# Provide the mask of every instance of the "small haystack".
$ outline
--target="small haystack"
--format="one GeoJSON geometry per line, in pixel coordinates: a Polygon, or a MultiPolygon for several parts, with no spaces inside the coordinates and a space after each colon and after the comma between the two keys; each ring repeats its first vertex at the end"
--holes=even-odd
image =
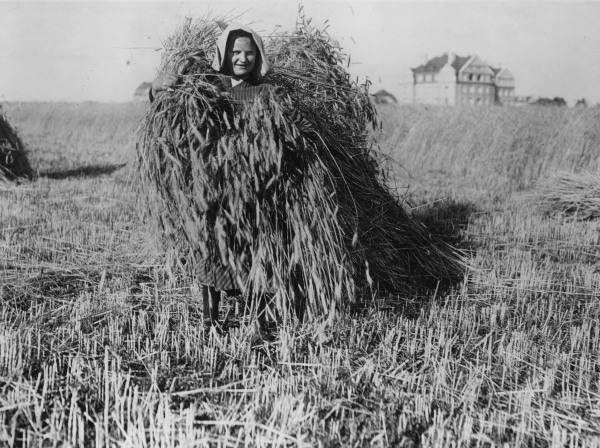
{"type": "Polygon", "coordinates": [[[22,143],[16,132],[9,123],[0,106],[0,182],[5,181],[12,181],[26,178],[31,179],[33,172],[29,163],[22,143]]]}
{"type": "Polygon", "coordinates": [[[600,218],[600,177],[598,174],[588,173],[557,172],[541,181],[537,186],[535,195],[536,201],[546,213],[573,216],[577,219],[584,220],[595,219],[600,218]]]}
{"type": "Polygon", "coordinates": [[[432,238],[427,229],[410,218],[384,183],[368,141],[368,126],[375,123],[375,113],[366,88],[353,82],[343,65],[344,56],[328,35],[301,19],[294,33],[273,38],[268,50],[274,69],[265,81],[278,88],[249,105],[233,104],[219,86],[228,79],[215,74],[209,67],[219,28],[215,22],[205,20],[194,23],[188,21],[167,43],[160,70],[180,71],[185,67],[182,83],[172,93],[162,94],[152,103],[141,129],[138,145],[138,165],[145,202],[167,249],[186,260],[191,271],[206,258],[228,265],[237,273],[239,287],[248,297],[268,293],[278,314],[289,317],[295,309],[305,308],[309,316],[330,314],[375,289],[401,293],[413,287],[462,276],[461,258],[453,249],[432,238]]]}

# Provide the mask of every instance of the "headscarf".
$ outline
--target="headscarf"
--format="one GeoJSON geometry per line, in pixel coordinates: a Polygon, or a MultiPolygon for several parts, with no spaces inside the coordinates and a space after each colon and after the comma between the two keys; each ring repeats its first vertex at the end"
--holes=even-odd
{"type": "Polygon", "coordinates": [[[266,75],[270,69],[270,65],[267,59],[262,40],[258,34],[255,31],[248,27],[237,23],[232,23],[224,29],[222,33],[217,40],[215,54],[212,67],[215,71],[221,72],[225,66],[227,54],[227,45],[230,34],[236,31],[243,31],[251,35],[259,54],[254,71],[258,77],[262,77],[266,75]]]}

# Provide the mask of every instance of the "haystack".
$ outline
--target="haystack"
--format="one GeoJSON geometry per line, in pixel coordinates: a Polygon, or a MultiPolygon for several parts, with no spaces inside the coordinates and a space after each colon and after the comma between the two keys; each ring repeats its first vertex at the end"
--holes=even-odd
{"type": "Polygon", "coordinates": [[[0,181],[11,181],[25,178],[30,179],[33,173],[29,163],[22,143],[16,132],[11,125],[10,125],[0,106],[0,181]]]}
{"type": "Polygon", "coordinates": [[[595,219],[600,218],[600,179],[597,173],[584,173],[556,172],[546,178],[538,183],[534,197],[538,205],[548,214],[557,215],[572,216],[577,219],[584,220],[595,219]]]}
{"type": "Polygon", "coordinates": [[[159,95],[148,111],[139,135],[138,156],[141,189],[165,248],[179,258],[184,257],[190,270],[207,258],[231,267],[237,274],[239,287],[247,296],[270,294],[275,311],[284,317],[293,315],[294,309],[305,308],[309,316],[328,315],[377,289],[401,294],[410,288],[461,276],[461,258],[453,249],[434,239],[423,226],[409,217],[384,182],[368,141],[368,127],[377,120],[366,87],[353,82],[344,67],[344,55],[327,34],[310,26],[309,21],[300,20],[294,33],[273,38],[268,50],[274,69],[265,81],[277,88],[249,105],[234,104],[222,92],[221,83],[229,81],[211,71],[209,63],[219,30],[215,22],[203,20],[193,23],[189,21],[167,41],[160,70],[183,72],[182,81],[172,93],[159,95]]]}

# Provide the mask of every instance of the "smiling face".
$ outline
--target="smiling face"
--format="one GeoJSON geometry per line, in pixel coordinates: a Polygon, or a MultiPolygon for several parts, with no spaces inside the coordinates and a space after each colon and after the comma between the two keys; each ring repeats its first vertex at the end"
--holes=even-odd
{"type": "Polygon", "coordinates": [[[231,49],[228,54],[228,58],[232,69],[232,76],[237,79],[248,79],[252,74],[256,65],[258,56],[256,48],[251,38],[247,37],[237,37],[234,41],[231,49]]]}

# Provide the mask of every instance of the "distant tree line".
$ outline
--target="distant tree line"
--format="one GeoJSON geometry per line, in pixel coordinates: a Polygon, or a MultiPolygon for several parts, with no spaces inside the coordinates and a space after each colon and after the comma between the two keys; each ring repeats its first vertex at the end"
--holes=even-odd
{"type": "Polygon", "coordinates": [[[548,98],[544,97],[540,97],[535,101],[531,104],[545,106],[555,106],[564,107],[568,105],[564,99],[565,98],[560,97],[548,98]]]}
{"type": "MultiPolygon", "coordinates": [[[[558,106],[562,107],[567,106],[566,101],[561,97],[548,98],[544,97],[540,97],[530,104],[545,106],[558,106]]],[[[588,107],[589,105],[588,101],[584,98],[579,98],[576,102],[574,106],[577,107],[588,107]]]]}

